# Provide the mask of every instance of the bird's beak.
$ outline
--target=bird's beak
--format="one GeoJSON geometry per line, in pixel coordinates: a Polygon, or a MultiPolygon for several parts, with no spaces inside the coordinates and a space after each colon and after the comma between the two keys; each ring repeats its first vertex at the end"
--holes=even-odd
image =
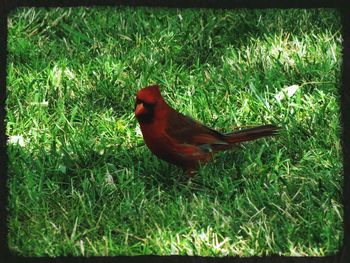
{"type": "Polygon", "coordinates": [[[136,116],[144,113],[145,111],[145,106],[144,108],[143,103],[140,103],[136,105],[135,114],[136,116]]]}

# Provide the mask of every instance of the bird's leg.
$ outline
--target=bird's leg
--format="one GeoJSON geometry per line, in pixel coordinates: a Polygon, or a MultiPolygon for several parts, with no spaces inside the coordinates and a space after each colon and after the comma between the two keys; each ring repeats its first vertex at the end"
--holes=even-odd
{"type": "Polygon", "coordinates": [[[197,173],[197,171],[193,169],[187,169],[186,172],[187,175],[190,179],[194,177],[197,173]]]}

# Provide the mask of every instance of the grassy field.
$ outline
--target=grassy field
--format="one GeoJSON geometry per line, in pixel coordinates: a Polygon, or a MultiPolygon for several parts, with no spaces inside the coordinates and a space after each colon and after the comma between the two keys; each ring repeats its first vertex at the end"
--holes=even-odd
{"type": "Polygon", "coordinates": [[[342,164],[340,140],[339,97],[341,58],[341,30],[339,14],[331,10],[218,10],[124,8],[18,9],[11,13],[8,20],[7,124],[9,168],[8,173],[9,200],[8,205],[8,243],[10,250],[19,255],[112,255],[169,254],[213,256],[237,255],[242,256],[279,254],[286,255],[331,255],[338,251],[342,243],[342,164]],[[157,159],[145,146],[133,113],[135,94],[141,87],[158,82],[165,98],[172,107],[218,130],[229,131],[236,126],[274,123],[281,127],[280,135],[244,144],[242,149],[218,154],[213,162],[202,167],[195,178],[188,180],[182,170],[157,159]]]}

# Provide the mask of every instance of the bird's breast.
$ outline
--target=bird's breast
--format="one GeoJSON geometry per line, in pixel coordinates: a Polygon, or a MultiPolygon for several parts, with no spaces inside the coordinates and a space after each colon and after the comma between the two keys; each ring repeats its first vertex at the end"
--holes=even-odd
{"type": "Polygon", "coordinates": [[[207,161],[211,158],[211,154],[203,151],[200,148],[193,145],[180,144],[175,140],[174,140],[167,135],[165,131],[165,128],[160,125],[158,126],[148,126],[142,125],[141,129],[145,143],[152,153],[156,155],[157,157],[166,161],[182,167],[193,168],[197,166],[199,162],[203,161],[207,161]]]}
{"type": "Polygon", "coordinates": [[[140,124],[140,126],[144,140],[147,146],[153,151],[153,149],[157,149],[163,144],[164,138],[164,134],[165,126],[160,123],[153,123],[151,124],[140,124]]]}

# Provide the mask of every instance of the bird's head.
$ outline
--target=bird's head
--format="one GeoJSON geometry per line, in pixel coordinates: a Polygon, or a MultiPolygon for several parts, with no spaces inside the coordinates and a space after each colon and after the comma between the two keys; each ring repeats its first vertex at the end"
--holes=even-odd
{"type": "Polygon", "coordinates": [[[159,86],[157,85],[150,85],[138,91],[136,95],[135,108],[135,115],[138,121],[144,123],[149,123],[153,121],[155,114],[156,109],[158,109],[162,105],[164,101],[160,93],[159,86]]]}

